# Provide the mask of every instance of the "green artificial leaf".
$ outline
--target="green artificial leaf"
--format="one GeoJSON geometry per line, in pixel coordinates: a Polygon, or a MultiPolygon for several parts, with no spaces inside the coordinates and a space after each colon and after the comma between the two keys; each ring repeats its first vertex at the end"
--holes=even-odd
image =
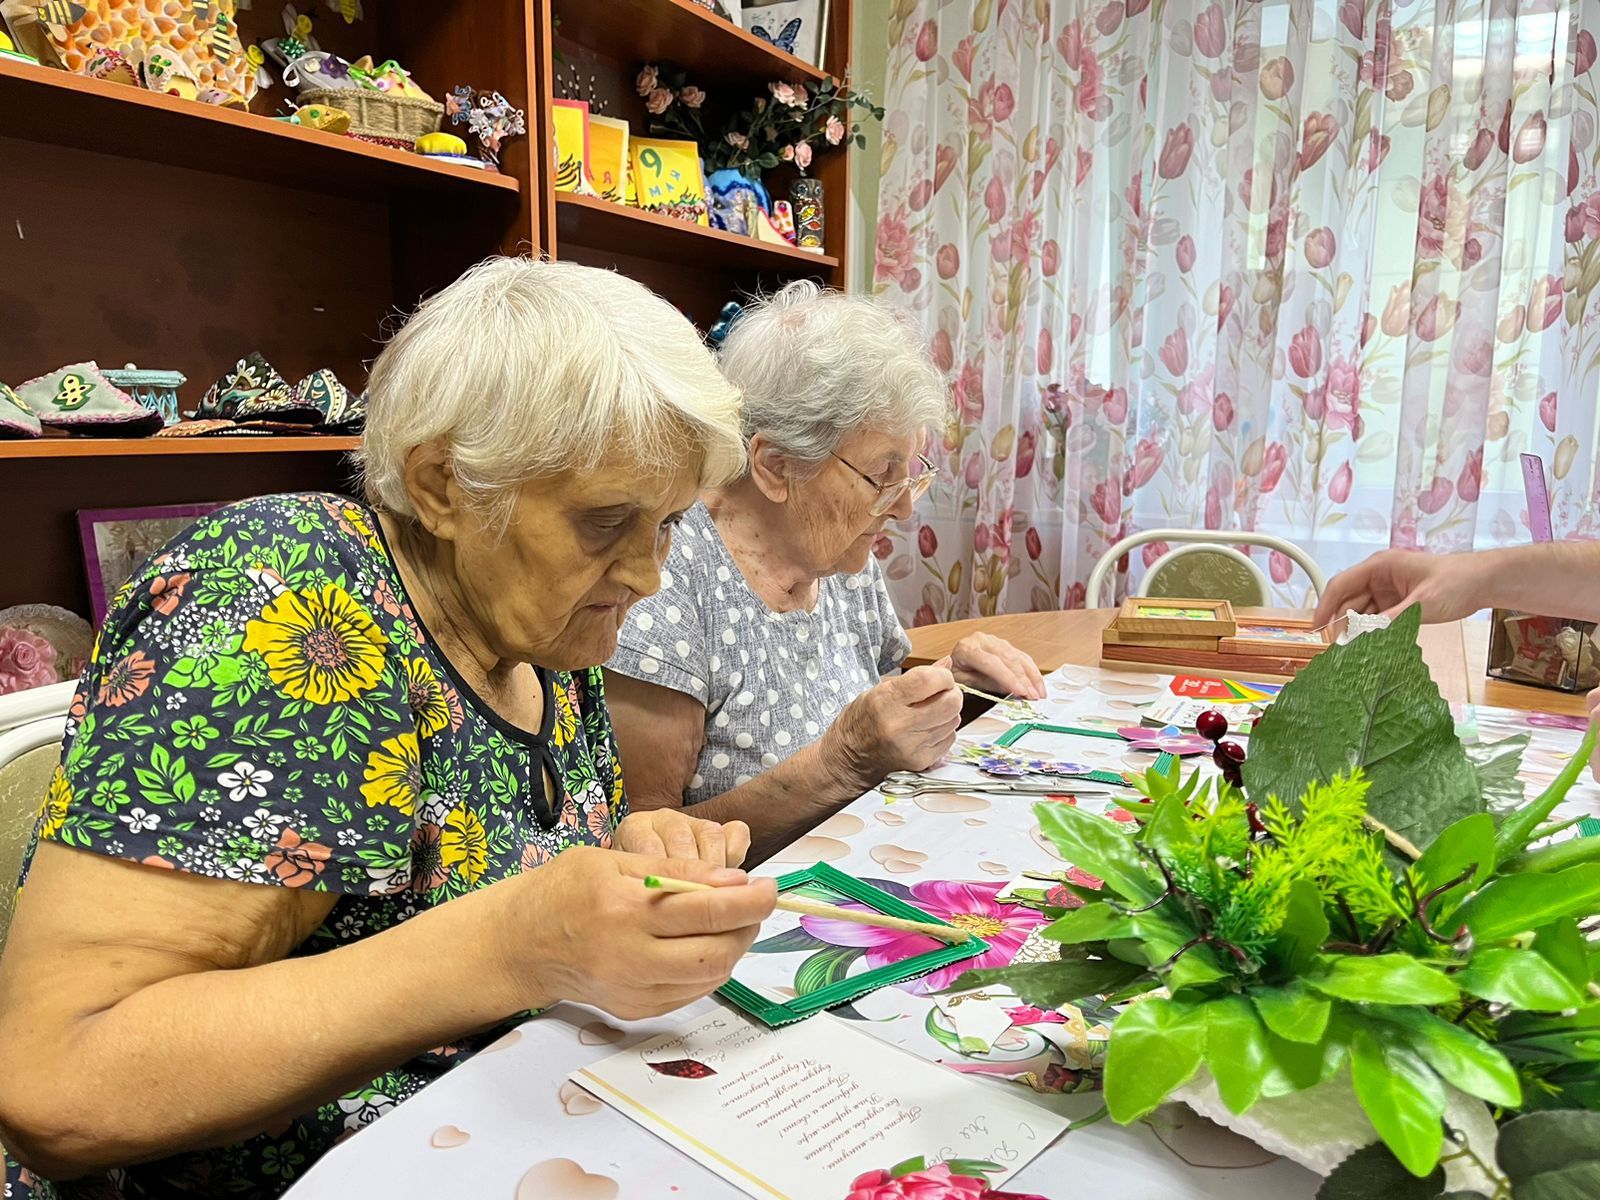
{"type": "Polygon", "coordinates": [[[845,978],[851,965],[862,953],[858,947],[834,947],[830,946],[811,955],[797,969],[794,984],[797,995],[806,995],[831,985],[845,978]]]}
{"type": "MultiPolygon", "coordinates": [[[[1600,1113],[1568,1110],[1519,1115],[1502,1126],[1496,1146],[1496,1163],[1513,1185],[1520,1200],[1524,1183],[1546,1172],[1584,1163],[1600,1163],[1600,1113]]],[[[1600,1192],[1589,1192],[1582,1195],[1592,1197],[1600,1192]]]]}
{"type": "Polygon", "coordinates": [[[1516,1200],[1593,1200],[1600,1195],[1600,1162],[1588,1161],[1548,1171],[1524,1180],[1515,1189],[1516,1200]]]}
{"type": "Polygon", "coordinates": [[[1250,997],[1267,1028],[1280,1037],[1293,1042],[1306,1043],[1320,1042],[1327,1027],[1332,1004],[1331,999],[1313,992],[1302,980],[1296,979],[1281,987],[1259,987],[1250,989],[1250,997]]]}
{"type": "Polygon", "coordinates": [[[1489,882],[1458,909],[1453,919],[1468,926],[1479,943],[1492,942],[1541,927],[1563,917],[1585,917],[1600,908],[1600,863],[1591,863],[1554,873],[1502,876],[1489,882]]]}
{"type": "Polygon", "coordinates": [[[1252,1107],[1260,1096],[1269,1064],[1267,1032],[1255,1010],[1243,996],[1233,995],[1205,1002],[1206,1034],[1205,1060],[1223,1101],[1231,1112],[1239,1115],[1252,1107]]]}
{"type": "Polygon", "coordinates": [[[1074,959],[1056,962],[1034,963],[968,971],[957,979],[950,990],[959,991],[991,984],[1001,984],[1010,988],[1026,1003],[1048,1010],[1089,997],[1098,996],[1115,990],[1146,974],[1142,966],[1113,959],[1074,959]]]}
{"type": "Polygon", "coordinates": [[[1502,873],[1552,873],[1600,860],[1600,836],[1577,836],[1538,846],[1511,857],[1502,864],[1502,873]]]}
{"type": "Polygon", "coordinates": [[[1137,920],[1113,908],[1106,902],[1096,902],[1069,911],[1040,931],[1041,937],[1066,944],[1098,942],[1134,936],[1137,920]]]}
{"type": "Polygon", "coordinates": [[[1460,900],[1484,882],[1492,871],[1496,860],[1494,819],[1486,813],[1476,813],[1457,821],[1441,832],[1416,863],[1417,893],[1426,894],[1457,878],[1470,867],[1475,869],[1470,877],[1439,897],[1429,908],[1434,921],[1445,921],[1460,900]]]}
{"type": "Polygon", "coordinates": [[[1310,783],[1326,783],[1359,767],[1369,780],[1368,810],[1373,817],[1418,845],[1428,845],[1447,825],[1486,808],[1476,774],[1458,740],[1449,706],[1441,697],[1417,646],[1420,606],[1412,606],[1386,629],[1366,633],[1343,646],[1332,646],[1312,660],[1282,690],[1251,735],[1249,756],[1243,768],[1247,792],[1259,802],[1274,794],[1296,810],[1310,783]]]}
{"type": "Polygon", "coordinates": [[[1492,743],[1474,743],[1463,747],[1478,776],[1485,800],[1493,810],[1504,812],[1521,806],[1525,801],[1525,788],[1520,776],[1522,759],[1532,734],[1523,733],[1492,743]]]}
{"type": "Polygon", "coordinates": [[[1323,994],[1346,1000],[1386,1005],[1431,1004],[1449,1003],[1458,997],[1458,987],[1442,972],[1406,955],[1385,954],[1372,956],[1352,955],[1320,956],[1304,980],[1323,994]]]}
{"type": "Polygon", "coordinates": [[[1527,1061],[1586,1063],[1600,1063],[1600,1005],[1590,1005],[1570,1014],[1554,1015],[1524,1012],[1512,1013],[1502,1018],[1499,1027],[1498,1045],[1510,1058],[1527,1061]]]}
{"type": "Polygon", "coordinates": [[[1444,1020],[1424,1008],[1399,1006],[1374,1011],[1369,1018],[1393,1025],[1401,1032],[1399,1038],[1431,1066],[1436,1073],[1461,1091],[1498,1106],[1515,1107],[1521,1104],[1522,1090],[1515,1070],[1503,1054],[1492,1045],[1462,1027],[1444,1020]]]}
{"type": "Polygon", "coordinates": [[[1153,902],[1163,893],[1164,885],[1141,858],[1130,834],[1123,825],[1070,804],[1043,802],[1036,805],[1034,810],[1042,832],[1066,862],[1100,878],[1114,893],[1142,904],[1153,902]]]}
{"type": "Polygon", "coordinates": [[[1148,1114],[1164,1101],[1170,1092],[1190,1080],[1200,1066],[1206,1042],[1205,1006],[1154,997],[1135,1002],[1116,1019],[1107,1052],[1104,1079],[1105,1100],[1111,1117],[1120,1124],[1127,1124],[1148,1114]]]}
{"type": "Polygon", "coordinates": [[[1326,1177],[1316,1195],[1316,1200],[1414,1200],[1440,1200],[1445,1181],[1443,1167],[1437,1167],[1425,1177],[1420,1178],[1406,1169],[1384,1143],[1377,1142],[1357,1150],[1344,1160],[1326,1177]]]}
{"type": "MultiPolygon", "coordinates": [[[[1172,859],[1174,851],[1193,846],[1198,840],[1198,828],[1183,798],[1173,788],[1156,800],[1152,814],[1141,834],[1142,841],[1165,861],[1172,859]]],[[[1164,781],[1170,789],[1172,783],[1164,781]]],[[[1150,774],[1157,774],[1152,767],[1150,774]]],[[[1175,769],[1178,760],[1174,758],[1175,769]]]]}
{"type": "Polygon", "coordinates": [[[1527,849],[1539,829],[1576,782],[1586,767],[1595,745],[1595,729],[1591,726],[1573,757],[1540,796],[1507,816],[1497,832],[1497,863],[1502,863],[1527,849]]]}
{"type": "Polygon", "coordinates": [[[1541,955],[1565,978],[1577,989],[1584,992],[1592,978],[1587,957],[1588,945],[1574,918],[1565,918],[1536,931],[1532,949],[1541,955]]]}
{"type": "Polygon", "coordinates": [[[1267,954],[1268,961],[1289,976],[1298,976],[1310,968],[1314,959],[1330,935],[1330,928],[1318,887],[1310,879],[1297,879],[1290,886],[1284,919],[1267,954]]]}
{"type": "Polygon", "coordinates": [[[1350,1047],[1352,1079],[1356,1095],[1376,1131],[1412,1175],[1427,1176],[1437,1166],[1443,1142],[1442,1116],[1446,1102],[1445,1089],[1435,1074],[1416,1053],[1402,1046],[1381,1044],[1371,1032],[1364,1028],[1356,1030],[1350,1047]]]}
{"type": "Polygon", "coordinates": [[[1577,1007],[1584,1002],[1583,994],[1548,959],[1532,950],[1492,947],[1475,952],[1467,965],[1451,976],[1461,989],[1484,1000],[1535,1012],[1558,1012],[1577,1007]]]}
{"type": "Polygon", "coordinates": [[[1262,1098],[1271,1098],[1303,1091],[1332,1077],[1339,1069],[1347,1055],[1348,1043],[1344,1029],[1335,1029],[1331,1022],[1322,1039],[1314,1043],[1290,1041],[1269,1032],[1267,1036],[1268,1061],[1269,1067],[1263,1078],[1262,1098]]]}

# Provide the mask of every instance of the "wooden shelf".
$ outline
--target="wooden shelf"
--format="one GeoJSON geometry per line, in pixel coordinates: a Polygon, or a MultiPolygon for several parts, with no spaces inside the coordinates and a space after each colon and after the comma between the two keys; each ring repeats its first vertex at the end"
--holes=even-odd
{"type": "Polygon", "coordinates": [[[594,249],[676,263],[687,270],[707,265],[736,270],[756,270],[798,276],[833,273],[839,264],[837,258],[788,246],[776,246],[747,237],[575,193],[556,193],[559,244],[568,242],[594,249]]]}
{"type": "MultiPolygon", "coordinates": [[[[172,167],[196,169],[255,181],[302,187],[321,192],[378,198],[385,191],[450,191],[490,195],[519,192],[519,181],[508,175],[438,161],[412,153],[282,122],[251,113],[188,101],[135,87],[113,84],[64,71],[0,59],[0,135],[128,157],[172,167]]],[[[117,180],[108,178],[105,185],[114,191],[117,180]]]]}
{"type": "Polygon", "coordinates": [[[274,453],[320,453],[353,451],[360,445],[360,438],[352,436],[285,435],[183,438],[134,438],[48,437],[34,440],[0,441],[0,459],[121,458],[175,456],[207,456],[274,453]]]}
{"type": "Polygon", "coordinates": [[[554,0],[553,8],[560,21],[558,35],[617,59],[632,59],[636,65],[667,60],[683,68],[704,86],[751,86],[762,90],[768,82],[821,82],[829,73],[777,48],[688,0],[554,0]]]}

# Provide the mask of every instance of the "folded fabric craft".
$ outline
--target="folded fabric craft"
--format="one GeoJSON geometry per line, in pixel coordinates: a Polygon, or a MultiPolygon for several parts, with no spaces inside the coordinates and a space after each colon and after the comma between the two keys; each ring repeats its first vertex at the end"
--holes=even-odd
{"type": "Polygon", "coordinates": [[[366,409],[364,393],[355,396],[345,387],[332,370],[324,368],[314,371],[301,380],[295,390],[295,395],[301,406],[314,407],[321,413],[321,424],[331,430],[352,430],[364,423],[366,409]]]}
{"type": "Polygon", "coordinates": [[[251,352],[212,385],[201,400],[195,415],[205,419],[223,418],[242,421],[258,418],[300,424],[314,423],[321,419],[322,413],[317,407],[301,403],[282,376],[257,352],[251,352]]]}
{"type": "Polygon", "coordinates": [[[226,418],[184,420],[166,427],[153,435],[158,438],[182,438],[228,436],[270,436],[273,430],[241,425],[226,418]]]}
{"type": "Polygon", "coordinates": [[[94,361],[88,361],[61,368],[20,385],[16,390],[23,404],[36,414],[43,425],[66,430],[73,433],[110,436],[141,436],[152,433],[164,424],[161,414],[146,408],[105,378],[94,361]]]}
{"type": "Polygon", "coordinates": [[[0,382],[0,439],[29,439],[41,437],[42,427],[38,417],[20,400],[15,391],[5,384],[0,382]]]}

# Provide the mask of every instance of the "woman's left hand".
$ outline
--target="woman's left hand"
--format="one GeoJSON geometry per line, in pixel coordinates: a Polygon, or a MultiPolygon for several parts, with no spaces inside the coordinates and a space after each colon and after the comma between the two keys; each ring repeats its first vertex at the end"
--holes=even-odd
{"type": "Polygon", "coordinates": [[[725,824],[691,817],[678,808],[660,808],[632,813],[618,825],[613,837],[613,848],[620,851],[650,856],[703,861],[715,867],[739,867],[744,860],[750,848],[750,829],[743,821],[733,821],[725,824]]]}
{"type": "Polygon", "coordinates": [[[950,658],[951,669],[958,682],[1004,696],[1013,696],[1025,699],[1044,699],[1047,693],[1040,670],[1031,657],[1001,638],[985,633],[976,633],[961,639],[952,650],[950,658]]]}

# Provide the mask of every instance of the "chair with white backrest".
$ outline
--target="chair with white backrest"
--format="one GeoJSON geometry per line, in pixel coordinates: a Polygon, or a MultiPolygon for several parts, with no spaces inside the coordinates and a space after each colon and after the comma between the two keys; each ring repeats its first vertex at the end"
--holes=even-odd
{"type": "Polygon", "coordinates": [[[1087,608],[1099,608],[1106,579],[1123,556],[1141,545],[1157,542],[1177,543],[1147,568],[1136,594],[1141,596],[1225,599],[1240,607],[1264,607],[1271,596],[1267,578],[1251,559],[1234,547],[1238,544],[1262,546],[1282,553],[1305,572],[1319,600],[1327,582],[1322,572],[1304,550],[1283,539],[1257,532],[1171,529],[1154,529],[1128,536],[1115,543],[1100,557],[1088,580],[1085,604],[1087,608]]]}
{"type": "Polygon", "coordinates": [[[76,680],[0,696],[0,953],[4,949],[16,896],[15,886],[25,852],[46,793],[50,778],[60,758],[60,746],[76,680]]]}

